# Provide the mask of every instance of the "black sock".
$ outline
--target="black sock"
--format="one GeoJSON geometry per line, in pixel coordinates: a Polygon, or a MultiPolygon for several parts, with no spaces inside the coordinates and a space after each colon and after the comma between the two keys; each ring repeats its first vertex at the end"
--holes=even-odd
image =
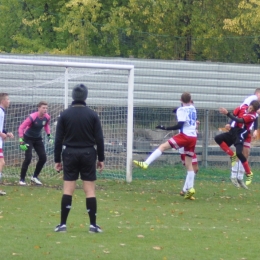
{"type": "Polygon", "coordinates": [[[66,222],[71,208],[72,200],[72,196],[70,195],[63,194],[61,202],[61,220],[60,224],[62,225],[65,224],[66,226],[66,222]]]}
{"type": "Polygon", "coordinates": [[[86,198],[86,208],[89,215],[90,223],[91,225],[96,226],[96,218],[97,206],[97,202],[95,197],[91,197],[93,198],[86,198]]]}

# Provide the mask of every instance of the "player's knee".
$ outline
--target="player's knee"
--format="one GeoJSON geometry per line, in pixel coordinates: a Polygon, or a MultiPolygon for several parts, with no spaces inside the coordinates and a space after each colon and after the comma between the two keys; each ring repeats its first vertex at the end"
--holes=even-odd
{"type": "Polygon", "coordinates": [[[246,161],[246,157],[244,156],[242,152],[238,151],[240,152],[236,152],[236,155],[238,158],[242,163],[246,161]]]}
{"type": "Polygon", "coordinates": [[[31,163],[32,157],[26,157],[24,161],[24,164],[29,165],[31,163]]]}
{"type": "Polygon", "coordinates": [[[46,154],[43,154],[39,156],[39,161],[44,164],[45,162],[46,164],[47,159],[46,154]]]}

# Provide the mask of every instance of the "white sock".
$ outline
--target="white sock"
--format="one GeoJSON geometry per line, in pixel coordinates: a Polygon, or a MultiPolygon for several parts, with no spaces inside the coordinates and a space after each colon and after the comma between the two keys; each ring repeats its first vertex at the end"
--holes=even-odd
{"type": "Polygon", "coordinates": [[[146,159],[145,163],[147,163],[149,165],[155,160],[161,156],[162,154],[162,152],[158,149],[157,149],[146,159]]]}
{"type": "Polygon", "coordinates": [[[192,189],[194,185],[194,181],[195,175],[194,171],[188,171],[186,177],[185,183],[184,184],[183,191],[186,191],[190,189],[191,187],[192,189]]]}
{"type": "Polygon", "coordinates": [[[185,192],[188,190],[187,176],[186,177],[185,181],[182,191],[185,192]]]}
{"type": "Polygon", "coordinates": [[[238,172],[238,174],[237,179],[242,180],[243,180],[245,172],[243,165],[241,162],[242,161],[239,161],[238,172]]]}
{"type": "Polygon", "coordinates": [[[237,178],[238,173],[239,163],[241,161],[236,161],[235,165],[233,167],[232,165],[231,172],[231,178],[237,178]]]}

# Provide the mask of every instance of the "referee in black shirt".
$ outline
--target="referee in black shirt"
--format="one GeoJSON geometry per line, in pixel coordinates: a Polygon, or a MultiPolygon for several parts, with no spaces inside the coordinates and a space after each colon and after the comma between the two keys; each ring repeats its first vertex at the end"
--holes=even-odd
{"type": "Polygon", "coordinates": [[[96,168],[99,168],[100,172],[104,169],[104,143],[102,127],[97,113],[92,110],[86,105],[85,100],[87,99],[88,91],[87,86],[80,84],[74,87],[72,94],[73,101],[70,107],[62,112],[58,120],[56,132],[54,154],[55,166],[55,170],[59,171],[63,170],[63,178],[64,182],[63,189],[63,195],[61,201],[61,220],[59,225],[57,225],[54,231],[59,232],[67,232],[66,223],[72,204],[72,198],[76,185],[76,180],[80,177],[83,182],[83,188],[86,195],[86,208],[89,215],[90,222],[89,233],[99,233],[103,231],[96,223],[97,202],[95,192],[96,168]]]}

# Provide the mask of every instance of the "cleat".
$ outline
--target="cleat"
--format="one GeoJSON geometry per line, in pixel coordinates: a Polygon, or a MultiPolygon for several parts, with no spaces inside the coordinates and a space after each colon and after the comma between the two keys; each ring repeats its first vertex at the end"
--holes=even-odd
{"type": "Polygon", "coordinates": [[[230,157],[231,162],[231,166],[234,166],[237,160],[237,157],[235,152],[234,151],[234,155],[230,157]]]}
{"type": "Polygon", "coordinates": [[[89,233],[102,233],[103,232],[101,228],[99,227],[101,226],[95,225],[97,226],[91,225],[90,225],[89,229],[89,233]]]}
{"type": "MultiPolygon", "coordinates": [[[[182,190],[179,194],[181,195],[179,196],[185,196],[185,192],[183,191],[182,190]]],[[[192,200],[195,200],[195,197],[192,196],[188,199],[192,200]]]]}
{"type": "Polygon", "coordinates": [[[193,195],[195,194],[195,189],[194,188],[190,188],[186,193],[184,197],[184,199],[191,199],[193,197],[194,199],[193,195]]]}
{"type": "Polygon", "coordinates": [[[23,186],[27,185],[26,184],[25,180],[20,180],[19,183],[19,185],[23,186]]]}
{"type": "Polygon", "coordinates": [[[60,224],[56,226],[54,230],[56,232],[66,232],[67,230],[66,229],[66,225],[64,224],[62,225],[60,224]]]}
{"type": "Polygon", "coordinates": [[[42,185],[42,184],[38,178],[36,177],[31,177],[31,182],[32,182],[38,185],[42,185]]]}
{"type": "Polygon", "coordinates": [[[0,190],[0,196],[6,195],[6,192],[2,190],[0,190]]]}
{"type": "Polygon", "coordinates": [[[247,186],[251,184],[253,176],[253,174],[251,171],[250,174],[246,174],[246,184],[247,186]]]}
{"type": "Polygon", "coordinates": [[[243,180],[237,179],[238,182],[240,186],[241,187],[245,189],[249,189],[248,188],[244,182],[243,180]]]}
{"type": "Polygon", "coordinates": [[[133,163],[143,169],[147,169],[148,168],[148,164],[144,162],[134,160],[133,162],[135,162],[133,163]]]}
{"type": "Polygon", "coordinates": [[[235,187],[240,188],[241,184],[240,186],[240,183],[239,183],[237,178],[230,178],[230,179],[232,183],[235,187]]]}

